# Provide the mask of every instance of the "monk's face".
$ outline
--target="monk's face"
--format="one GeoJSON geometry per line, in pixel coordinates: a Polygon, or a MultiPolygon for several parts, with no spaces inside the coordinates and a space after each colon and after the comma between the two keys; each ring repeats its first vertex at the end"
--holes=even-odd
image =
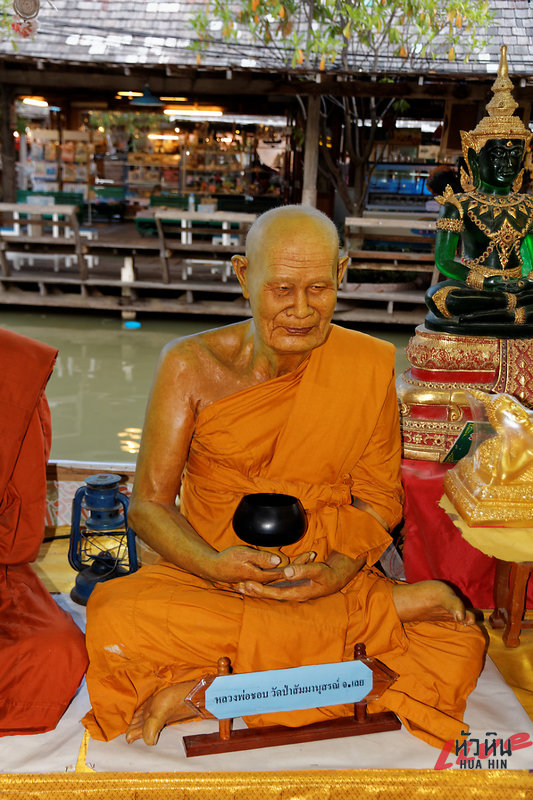
{"type": "Polygon", "coordinates": [[[327,337],[336,302],[337,287],[346,266],[346,258],[339,262],[337,247],[328,233],[314,221],[303,217],[289,220],[278,219],[274,227],[265,233],[250,255],[243,274],[237,271],[245,296],[249,297],[256,331],[261,343],[278,355],[304,354],[324,343],[327,337]]]}

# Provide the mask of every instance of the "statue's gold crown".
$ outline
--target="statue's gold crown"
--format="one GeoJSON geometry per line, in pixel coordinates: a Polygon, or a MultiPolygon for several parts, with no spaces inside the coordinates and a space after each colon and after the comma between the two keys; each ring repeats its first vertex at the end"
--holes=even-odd
{"type": "Polygon", "coordinates": [[[460,131],[463,153],[466,161],[468,149],[473,148],[478,154],[489,139],[524,139],[526,147],[529,143],[532,134],[524,124],[520,117],[513,115],[518,105],[512,94],[513,84],[509,78],[507,60],[507,48],[504,44],[501,48],[500,60],[497,77],[492,87],[493,97],[487,105],[488,116],[483,117],[474,130],[468,132],[460,131]]]}

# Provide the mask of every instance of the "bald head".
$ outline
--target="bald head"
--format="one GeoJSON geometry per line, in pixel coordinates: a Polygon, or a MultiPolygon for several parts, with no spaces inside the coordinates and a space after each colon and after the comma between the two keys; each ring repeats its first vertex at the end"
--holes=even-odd
{"type": "Polygon", "coordinates": [[[246,257],[251,265],[258,254],[263,254],[269,242],[276,241],[303,231],[312,229],[316,233],[320,234],[325,243],[330,243],[333,254],[338,254],[339,246],[338,232],[333,222],[323,213],[312,207],[299,205],[290,205],[274,208],[264,213],[255,221],[249,230],[246,240],[246,257]]]}

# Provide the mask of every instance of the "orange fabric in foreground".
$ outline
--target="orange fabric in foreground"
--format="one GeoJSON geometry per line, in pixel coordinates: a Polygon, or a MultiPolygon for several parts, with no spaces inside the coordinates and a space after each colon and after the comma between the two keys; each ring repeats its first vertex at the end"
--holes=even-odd
{"type": "Polygon", "coordinates": [[[58,352],[48,346],[11,332],[0,329],[0,655],[0,735],[37,733],[53,729],[76,691],[88,663],[83,635],[70,616],[60,609],[27,563],[36,557],[43,538],[46,495],[45,469],[51,442],[50,414],[44,391],[58,352]]]}
{"type": "MultiPolygon", "coordinates": [[[[314,350],[298,370],[216,402],[199,414],[182,488],[182,509],[197,531],[218,550],[237,543],[230,521],[241,496],[249,492],[284,492],[299,496],[308,513],[309,527],[302,541],[284,549],[290,557],[312,548],[322,560],[334,549],[355,557],[366,553],[367,565],[342,592],[303,603],[270,601],[242,596],[224,585],[215,585],[166,563],[145,567],[135,574],[97,587],[88,605],[89,689],[93,710],[84,720],[93,737],[107,740],[125,731],[135,709],[156,690],[212,672],[219,656],[230,656],[236,673],[352,659],[354,643],[364,641],[369,655],[377,656],[401,676],[374,707],[394,709],[415,734],[435,745],[460,736],[465,702],[479,675],[484,641],[480,632],[449,624],[400,624],[391,597],[392,583],[372,567],[391,539],[374,517],[351,506],[351,494],[370,504],[392,529],[401,517],[400,444],[398,414],[393,375],[393,348],[379,340],[334,327],[325,345],[314,350]]],[[[247,723],[298,725],[353,711],[343,706],[252,717],[247,723]]]]}

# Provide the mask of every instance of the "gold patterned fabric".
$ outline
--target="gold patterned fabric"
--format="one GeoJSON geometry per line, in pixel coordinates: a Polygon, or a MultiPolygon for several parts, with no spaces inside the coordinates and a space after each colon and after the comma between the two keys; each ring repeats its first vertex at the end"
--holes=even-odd
{"type": "Polygon", "coordinates": [[[89,775],[64,774],[28,775],[0,775],[0,800],[123,800],[214,800],[283,800],[346,800],[351,797],[360,800],[412,800],[416,798],[444,800],[521,800],[530,797],[533,790],[533,778],[529,772],[520,770],[469,771],[463,770],[382,770],[285,772],[277,773],[109,773],[89,775]]]}

